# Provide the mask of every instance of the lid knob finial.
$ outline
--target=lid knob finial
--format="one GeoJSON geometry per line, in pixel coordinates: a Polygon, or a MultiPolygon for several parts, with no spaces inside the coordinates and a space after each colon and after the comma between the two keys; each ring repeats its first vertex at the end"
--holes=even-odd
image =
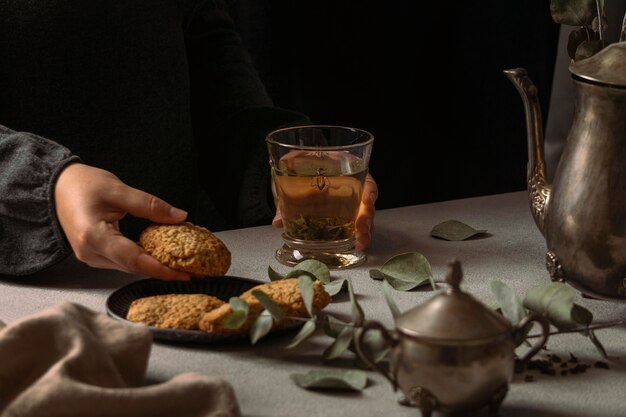
{"type": "Polygon", "coordinates": [[[462,273],[461,265],[459,261],[455,259],[448,262],[448,268],[449,266],[448,272],[446,276],[446,282],[449,284],[453,291],[460,291],[460,284],[462,280],[463,276],[463,271],[462,273]]]}

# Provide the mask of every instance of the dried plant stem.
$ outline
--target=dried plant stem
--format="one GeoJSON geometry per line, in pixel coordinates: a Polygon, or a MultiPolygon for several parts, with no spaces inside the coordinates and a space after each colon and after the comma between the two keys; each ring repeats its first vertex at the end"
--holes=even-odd
{"type": "Polygon", "coordinates": [[[626,41],[626,12],[623,19],[622,26],[619,41],[622,42],[626,41]]]}
{"type": "MultiPolygon", "coordinates": [[[[578,327],[570,329],[564,330],[558,330],[550,332],[549,335],[553,335],[571,333],[575,333],[584,332],[590,330],[595,330],[608,328],[626,325],[626,319],[622,319],[611,321],[598,323],[587,326],[578,327]]],[[[543,336],[539,334],[534,334],[532,335],[528,335],[527,338],[537,338],[543,336]]]]}

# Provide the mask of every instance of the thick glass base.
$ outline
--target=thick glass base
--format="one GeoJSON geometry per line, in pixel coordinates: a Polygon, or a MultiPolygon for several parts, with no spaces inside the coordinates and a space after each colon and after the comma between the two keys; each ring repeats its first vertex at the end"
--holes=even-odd
{"type": "Polygon", "coordinates": [[[366,255],[354,247],[355,239],[348,239],[340,241],[328,242],[306,242],[294,239],[284,234],[283,235],[285,244],[275,252],[275,256],[276,260],[285,265],[293,266],[305,260],[314,259],[322,262],[327,265],[329,269],[342,269],[355,267],[363,263],[366,259],[366,255]]]}

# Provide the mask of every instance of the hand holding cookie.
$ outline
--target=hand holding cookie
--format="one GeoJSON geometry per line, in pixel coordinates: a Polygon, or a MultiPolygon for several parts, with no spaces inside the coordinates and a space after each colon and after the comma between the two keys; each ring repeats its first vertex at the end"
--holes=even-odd
{"type": "Polygon", "coordinates": [[[55,185],[55,209],[62,228],[78,260],[97,268],[106,268],[169,280],[188,280],[191,274],[169,268],[150,256],[138,245],[121,234],[118,227],[118,221],[128,214],[162,223],[177,223],[186,219],[185,212],[152,195],[128,186],[110,172],[79,163],[74,163],[63,169],[55,185]]]}

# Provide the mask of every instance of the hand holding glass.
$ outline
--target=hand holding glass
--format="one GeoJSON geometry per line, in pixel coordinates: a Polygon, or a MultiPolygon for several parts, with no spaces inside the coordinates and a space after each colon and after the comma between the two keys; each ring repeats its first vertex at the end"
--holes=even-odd
{"type": "Polygon", "coordinates": [[[294,265],[306,259],[316,259],[335,269],[359,265],[366,259],[365,254],[355,248],[355,227],[374,138],[369,132],[349,127],[312,125],[286,128],[268,133],[267,140],[276,201],[283,220],[283,247],[276,251],[276,259],[283,264],[294,265]]]}

